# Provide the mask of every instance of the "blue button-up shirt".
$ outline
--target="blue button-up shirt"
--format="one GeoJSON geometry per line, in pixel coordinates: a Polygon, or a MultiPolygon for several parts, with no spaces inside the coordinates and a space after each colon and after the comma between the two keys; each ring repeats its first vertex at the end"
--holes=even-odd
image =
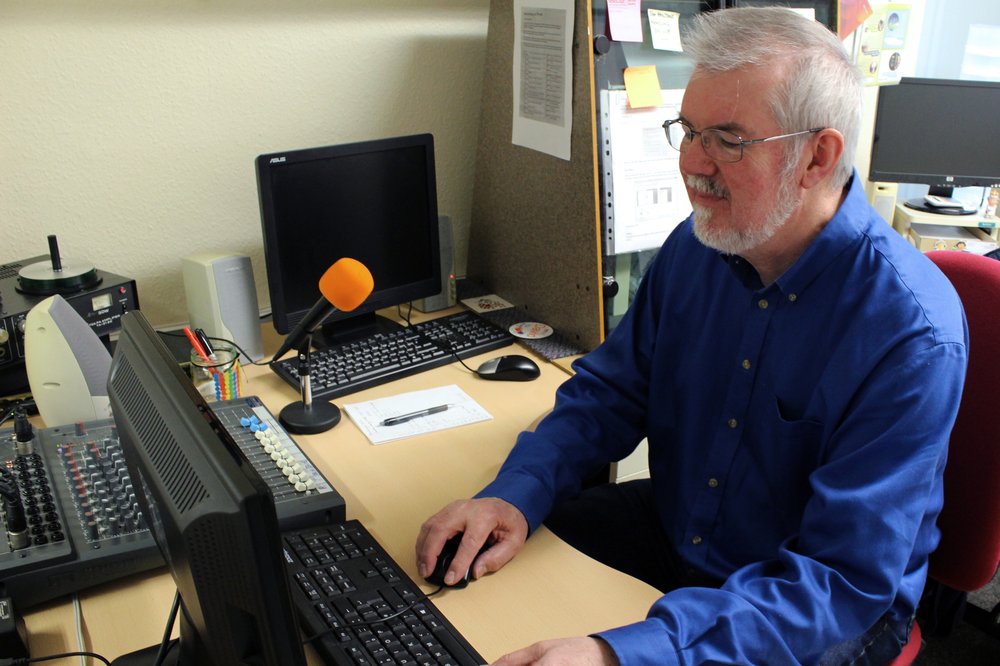
{"type": "Polygon", "coordinates": [[[480,495],[502,497],[520,508],[534,530],[554,505],[578,492],[580,481],[608,462],[626,457],[643,437],[648,438],[650,475],[663,526],[683,559],[696,570],[726,581],[720,589],[688,588],[667,593],[652,606],[645,621],[601,633],[624,664],[815,663],[827,648],[861,634],[886,613],[899,620],[912,617],[926,578],[927,559],[940,537],[934,522],[942,504],[942,476],[949,432],[958,408],[967,358],[967,332],[959,298],[939,270],[884,222],[867,203],[856,173],[848,194],[837,213],[797,261],[775,282],[765,288],[747,261],[708,249],[694,238],[689,219],[668,238],[642,280],[630,310],[602,346],[575,363],[576,374],[558,390],[555,410],[531,433],[523,433],[496,478],[480,495]]]}

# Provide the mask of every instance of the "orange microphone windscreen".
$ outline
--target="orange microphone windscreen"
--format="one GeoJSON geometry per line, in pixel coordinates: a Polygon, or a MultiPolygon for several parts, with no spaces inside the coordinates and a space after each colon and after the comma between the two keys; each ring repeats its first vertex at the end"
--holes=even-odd
{"type": "Polygon", "coordinates": [[[374,286],[373,278],[368,268],[360,262],[351,258],[345,257],[338,260],[328,268],[319,281],[319,289],[324,298],[341,311],[351,311],[360,306],[371,293],[374,286]]]}

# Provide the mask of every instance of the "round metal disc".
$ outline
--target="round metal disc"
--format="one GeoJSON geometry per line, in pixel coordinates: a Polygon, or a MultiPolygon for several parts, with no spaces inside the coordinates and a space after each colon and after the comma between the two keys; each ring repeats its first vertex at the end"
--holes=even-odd
{"type": "Polygon", "coordinates": [[[34,263],[23,267],[19,272],[17,289],[23,293],[45,295],[76,292],[98,284],[102,279],[92,265],[80,262],[62,260],[62,270],[54,271],[50,262],[46,261],[34,263]]]}

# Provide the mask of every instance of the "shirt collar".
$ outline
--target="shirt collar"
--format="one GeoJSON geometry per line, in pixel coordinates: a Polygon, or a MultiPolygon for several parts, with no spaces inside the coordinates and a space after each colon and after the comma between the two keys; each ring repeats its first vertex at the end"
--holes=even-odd
{"type": "MultiPolygon", "coordinates": [[[[771,285],[785,294],[801,294],[812,281],[845,249],[852,245],[863,232],[863,228],[870,216],[867,200],[856,169],[849,183],[847,195],[835,214],[797,260],[771,285]]],[[[755,269],[744,259],[738,256],[722,254],[723,259],[727,262],[731,270],[746,288],[757,291],[763,286],[755,269]]]]}
{"type": "Polygon", "coordinates": [[[864,226],[870,218],[870,211],[858,172],[856,168],[848,185],[847,195],[835,214],[792,266],[777,279],[776,283],[783,293],[802,293],[810,283],[826,269],[830,263],[846,249],[854,244],[863,231],[864,226]]]}

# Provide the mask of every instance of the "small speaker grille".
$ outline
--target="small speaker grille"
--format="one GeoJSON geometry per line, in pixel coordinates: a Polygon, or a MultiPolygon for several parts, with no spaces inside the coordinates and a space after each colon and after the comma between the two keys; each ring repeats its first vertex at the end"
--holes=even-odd
{"type": "Polygon", "coordinates": [[[177,445],[176,440],[141,383],[131,364],[122,361],[111,379],[119,395],[121,405],[136,430],[136,435],[144,442],[152,463],[163,483],[174,504],[183,514],[210,496],[177,445]]]}

